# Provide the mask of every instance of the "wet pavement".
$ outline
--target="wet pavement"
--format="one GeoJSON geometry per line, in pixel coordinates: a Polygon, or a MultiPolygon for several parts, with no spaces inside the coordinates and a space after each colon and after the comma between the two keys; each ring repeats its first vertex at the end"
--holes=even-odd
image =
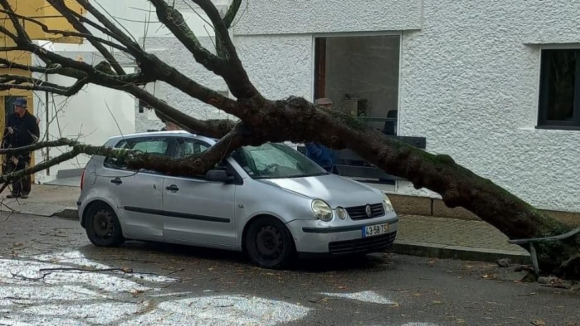
{"type": "Polygon", "coordinates": [[[78,222],[62,219],[2,213],[0,220],[0,325],[369,325],[418,326],[441,325],[580,325],[580,296],[565,290],[518,282],[522,274],[483,263],[436,260],[394,255],[374,255],[365,260],[305,261],[288,271],[265,270],[252,266],[242,254],[180,246],[129,242],[119,249],[96,248],[90,244],[78,222]]]}

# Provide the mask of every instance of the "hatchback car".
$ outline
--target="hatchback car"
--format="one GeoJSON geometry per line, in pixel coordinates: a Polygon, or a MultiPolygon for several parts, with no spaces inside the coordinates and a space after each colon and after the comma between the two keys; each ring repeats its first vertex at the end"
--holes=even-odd
{"type": "MultiPolygon", "coordinates": [[[[131,171],[122,159],[99,156],[93,156],[85,167],[81,181],[81,194],[77,203],[80,221],[92,243],[97,246],[119,246],[127,239],[170,243],[244,251],[256,265],[267,268],[282,268],[296,256],[327,255],[331,256],[352,255],[363,255],[384,250],[394,242],[398,226],[398,218],[387,196],[375,188],[329,173],[300,153],[287,145],[278,143],[267,143],[257,147],[247,146],[237,150],[204,175],[194,176],[167,175],[147,170],[131,171]]],[[[181,158],[201,153],[209,149],[217,140],[180,131],[142,133],[111,137],[104,146],[144,152],[154,155],[181,158]]]]}

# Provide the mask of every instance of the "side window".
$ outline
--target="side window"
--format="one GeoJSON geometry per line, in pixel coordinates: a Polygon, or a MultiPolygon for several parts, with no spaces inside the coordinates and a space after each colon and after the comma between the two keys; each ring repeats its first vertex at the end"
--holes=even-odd
{"type": "MultiPolygon", "coordinates": [[[[175,151],[174,158],[178,159],[183,158],[187,158],[188,156],[201,154],[207,151],[211,146],[211,145],[200,140],[188,138],[175,138],[175,151]]],[[[215,169],[224,169],[229,168],[225,159],[216,164],[215,169]]],[[[204,178],[204,176],[199,176],[196,178],[204,178]]]]}
{"type": "MultiPolygon", "coordinates": [[[[155,155],[166,156],[169,145],[169,141],[165,138],[158,138],[152,137],[150,138],[141,138],[125,140],[120,141],[114,148],[121,149],[129,149],[155,155]]],[[[104,163],[105,167],[117,169],[126,169],[127,165],[124,159],[108,157],[106,158],[104,163]]]]}
{"type": "Polygon", "coordinates": [[[202,141],[196,139],[182,138],[176,138],[176,143],[177,141],[174,158],[184,158],[193,155],[201,154],[209,149],[210,145],[202,141]]]}

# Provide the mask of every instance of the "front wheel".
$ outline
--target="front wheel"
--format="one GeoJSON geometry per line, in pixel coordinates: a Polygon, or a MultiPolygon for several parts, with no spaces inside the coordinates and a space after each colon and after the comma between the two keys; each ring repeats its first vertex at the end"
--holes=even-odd
{"type": "Polygon", "coordinates": [[[97,204],[90,209],[87,213],[86,226],[86,232],[89,239],[95,246],[104,247],[116,247],[121,245],[125,242],[119,221],[114,211],[108,206],[104,204],[97,204]]]}
{"type": "Polygon", "coordinates": [[[253,263],[263,268],[276,269],[280,269],[288,266],[295,257],[296,252],[292,235],[283,223],[277,219],[272,217],[260,218],[252,222],[246,235],[245,244],[245,249],[253,263]]]}

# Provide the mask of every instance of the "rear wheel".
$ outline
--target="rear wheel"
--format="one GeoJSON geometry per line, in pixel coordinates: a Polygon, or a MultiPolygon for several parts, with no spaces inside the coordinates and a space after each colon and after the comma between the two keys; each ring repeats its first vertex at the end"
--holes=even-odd
{"type": "Polygon", "coordinates": [[[293,260],[296,252],[293,239],[290,232],[282,222],[273,217],[263,217],[252,222],[247,232],[245,242],[245,250],[254,264],[264,268],[275,269],[279,269],[287,267],[293,260]]]}
{"type": "Polygon", "coordinates": [[[107,204],[96,204],[91,207],[87,213],[85,224],[86,226],[86,232],[89,239],[95,246],[104,247],[116,247],[121,245],[125,242],[119,221],[114,211],[107,204]]]}

